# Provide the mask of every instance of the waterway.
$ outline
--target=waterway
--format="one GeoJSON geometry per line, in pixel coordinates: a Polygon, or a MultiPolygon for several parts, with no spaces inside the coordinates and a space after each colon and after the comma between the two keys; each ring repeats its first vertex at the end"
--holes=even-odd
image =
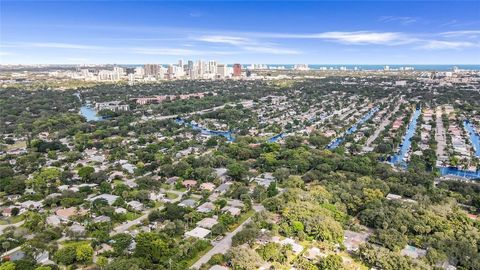
{"type": "Polygon", "coordinates": [[[407,163],[406,164],[405,158],[409,151],[411,146],[411,139],[414,135],[416,130],[418,117],[419,117],[421,112],[421,108],[417,108],[413,115],[412,119],[409,124],[407,131],[405,135],[399,151],[397,154],[391,157],[390,162],[395,165],[400,165],[404,167],[406,167],[407,163]]]}
{"type": "MultiPolygon", "coordinates": [[[[475,171],[463,170],[453,167],[438,167],[440,171],[441,175],[452,175],[469,179],[480,179],[480,170],[475,171]]],[[[480,158],[480,138],[479,134],[475,130],[473,125],[469,120],[464,120],[463,124],[469,135],[471,143],[474,148],[475,156],[480,158]]]]}
{"type": "Polygon", "coordinates": [[[94,121],[102,121],[103,119],[102,117],[97,115],[97,113],[94,108],[90,105],[82,105],[80,109],[79,113],[86,118],[87,122],[94,121]]]}
{"type": "Polygon", "coordinates": [[[345,137],[356,132],[358,130],[358,126],[359,126],[369,120],[379,109],[378,107],[375,107],[366,114],[358,121],[353,125],[339,137],[338,137],[331,141],[327,148],[331,150],[336,148],[342,143],[345,141],[345,137]]]}
{"type": "Polygon", "coordinates": [[[471,122],[465,119],[463,123],[465,128],[468,132],[470,139],[471,143],[474,148],[475,155],[480,158],[480,137],[478,133],[476,132],[475,128],[471,122]]]}
{"type": "Polygon", "coordinates": [[[279,133],[281,134],[278,134],[272,137],[267,140],[268,143],[272,143],[276,142],[281,139],[285,137],[285,134],[283,133],[279,133]]]}
{"type": "Polygon", "coordinates": [[[196,123],[192,123],[187,121],[186,120],[181,118],[177,118],[175,121],[177,124],[190,126],[193,130],[199,130],[202,134],[212,136],[220,136],[224,137],[228,140],[227,141],[231,142],[235,141],[235,139],[232,132],[230,131],[217,131],[208,129],[203,127],[196,123]]]}
{"type": "Polygon", "coordinates": [[[480,179],[480,171],[471,171],[463,170],[453,167],[438,167],[438,168],[440,171],[441,175],[452,175],[464,178],[471,179],[480,179]]]}
{"type": "Polygon", "coordinates": [[[94,121],[102,121],[103,119],[103,117],[97,115],[97,113],[91,104],[84,104],[81,98],[80,93],[75,93],[74,95],[82,102],[82,106],[80,107],[79,114],[80,114],[86,118],[87,122],[94,121]]]}

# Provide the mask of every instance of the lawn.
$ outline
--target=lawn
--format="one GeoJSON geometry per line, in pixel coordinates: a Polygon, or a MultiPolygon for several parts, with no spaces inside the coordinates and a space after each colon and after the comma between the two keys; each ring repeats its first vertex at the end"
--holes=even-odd
{"type": "Polygon", "coordinates": [[[229,230],[230,232],[234,230],[241,224],[246,221],[246,220],[254,215],[255,212],[252,208],[251,210],[240,216],[238,222],[229,226],[229,230]]]}
{"type": "Polygon", "coordinates": [[[134,220],[141,216],[141,214],[136,213],[132,212],[128,212],[124,215],[126,215],[126,219],[129,221],[134,220]]]}
{"type": "Polygon", "coordinates": [[[196,262],[204,255],[214,247],[215,246],[211,245],[209,247],[202,251],[197,254],[192,258],[187,261],[187,264],[189,268],[196,262]]]}
{"type": "Polygon", "coordinates": [[[18,148],[26,148],[26,141],[16,141],[15,143],[11,145],[7,145],[7,150],[10,150],[18,148]]]}
{"type": "Polygon", "coordinates": [[[5,225],[14,224],[19,222],[23,220],[24,218],[24,216],[23,215],[19,215],[17,216],[6,218],[1,218],[0,221],[0,225],[5,225]]]}
{"type": "Polygon", "coordinates": [[[88,240],[82,240],[78,241],[68,240],[63,242],[60,244],[64,247],[76,247],[80,245],[88,244],[92,243],[88,240]]]}
{"type": "Polygon", "coordinates": [[[169,199],[176,199],[179,195],[175,193],[170,192],[166,192],[166,197],[169,199]]]}

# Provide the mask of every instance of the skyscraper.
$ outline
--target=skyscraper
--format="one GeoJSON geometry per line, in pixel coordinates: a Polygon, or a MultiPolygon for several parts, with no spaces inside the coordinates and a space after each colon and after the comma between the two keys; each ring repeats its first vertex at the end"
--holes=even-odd
{"type": "Polygon", "coordinates": [[[217,77],[221,79],[225,78],[227,74],[227,68],[225,64],[218,64],[217,67],[217,77]]]}
{"type": "Polygon", "coordinates": [[[156,64],[145,64],[144,67],[144,72],[146,76],[155,76],[159,73],[160,69],[160,65],[156,64]]]}
{"type": "Polygon", "coordinates": [[[208,73],[211,74],[216,74],[217,72],[217,65],[216,61],[212,60],[211,59],[208,63],[208,73]]]}
{"type": "Polygon", "coordinates": [[[241,64],[236,63],[236,64],[233,65],[233,76],[237,77],[240,76],[241,76],[242,72],[242,68],[241,64]]]}

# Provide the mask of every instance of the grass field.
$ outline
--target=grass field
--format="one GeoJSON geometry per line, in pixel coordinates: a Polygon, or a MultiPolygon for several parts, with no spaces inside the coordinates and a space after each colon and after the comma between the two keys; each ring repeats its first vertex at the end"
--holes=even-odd
{"type": "Polygon", "coordinates": [[[0,225],[5,225],[14,224],[19,222],[23,220],[24,218],[24,216],[22,215],[17,215],[19,216],[5,218],[1,218],[0,221],[0,225]]]}

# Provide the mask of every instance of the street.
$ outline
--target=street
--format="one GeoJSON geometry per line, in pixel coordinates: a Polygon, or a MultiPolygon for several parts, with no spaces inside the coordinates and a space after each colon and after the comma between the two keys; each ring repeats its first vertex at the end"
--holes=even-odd
{"type": "MultiPolygon", "coordinates": [[[[232,239],[234,235],[235,235],[242,230],[245,226],[246,225],[251,222],[251,217],[250,217],[241,224],[233,231],[229,233],[226,234],[224,238],[217,243],[216,243],[214,247],[205,254],[196,262],[190,267],[193,269],[198,269],[202,266],[201,265],[209,261],[212,256],[219,253],[224,254],[229,250],[232,244],[232,239]]],[[[253,210],[254,208],[255,212],[260,212],[264,210],[264,207],[260,205],[254,205],[253,210]]]]}

